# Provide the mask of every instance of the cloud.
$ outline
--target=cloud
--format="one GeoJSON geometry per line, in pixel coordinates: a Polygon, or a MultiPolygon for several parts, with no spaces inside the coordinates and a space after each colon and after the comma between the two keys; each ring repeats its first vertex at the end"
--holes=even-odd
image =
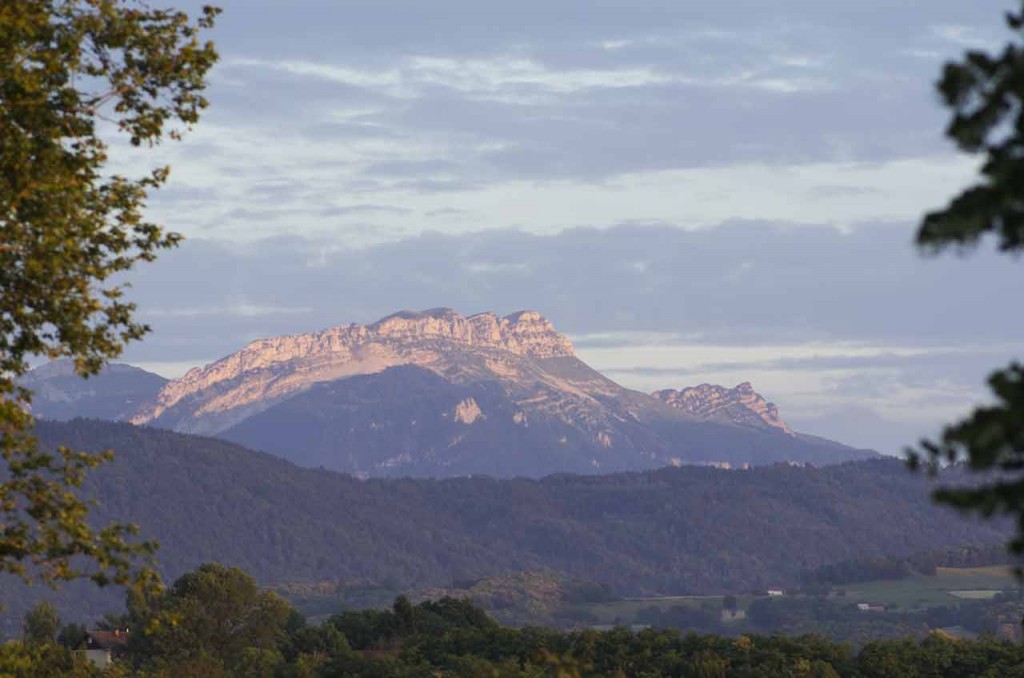
{"type": "Polygon", "coordinates": [[[449,232],[516,227],[546,234],[579,225],[606,226],[635,219],[705,227],[730,219],[761,219],[839,225],[882,219],[905,219],[933,206],[962,184],[974,166],[956,158],[941,134],[946,119],[932,92],[937,66],[910,53],[954,56],[963,48],[956,40],[993,35],[999,17],[976,3],[934,2],[913,10],[877,0],[842,14],[805,0],[776,3],[680,3],[678,8],[642,1],[626,7],[570,2],[557,9],[531,1],[510,10],[476,7],[458,0],[443,0],[420,8],[404,3],[350,3],[343,9],[309,1],[252,12],[231,3],[215,37],[223,56],[208,89],[212,105],[187,142],[142,155],[122,145],[113,150],[120,169],[136,174],[163,160],[173,165],[172,183],[153,200],[152,216],[189,235],[241,240],[294,232],[316,237],[327,233],[368,246],[368,230],[400,238],[424,232],[422,215],[446,208],[473,214],[473,218],[429,225],[449,232]],[[408,212],[353,213],[346,205],[385,204],[408,212]],[[269,213],[253,203],[274,204],[269,213]]]}
{"type": "Polygon", "coordinates": [[[268,69],[294,75],[312,77],[361,88],[379,89],[391,96],[400,96],[401,75],[396,69],[371,70],[298,60],[275,61],[256,58],[236,58],[225,63],[227,69],[238,68],[242,69],[253,68],[268,69]]]}
{"type": "Polygon", "coordinates": [[[848,232],[743,221],[708,230],[684,231],[666,226],[622,226],[604,230],[584,227],[545,237],[511,229],[450,235],[435,232],[362,248],[345,247],[333,239],[279,238],[242,244],[194,240],[136,272],[132,294],[157,332],[131,353],[138,360],[212,359],[237,349],[246,337],[308,331],[351,322],[370,322],[398,309],[450,306],[467,313],[490,309],[502,313],[533,307],[545,313],[605,368],[752,369],[782,373],[798,371],[828,372],[909,365],[957,375],[955,365],[974,365],[974,371],[957,377],[981,382],[984,364],[994,364],[1024,337],[1024,319],[989,302],[994,298],[1012,298],[1023,281],[1020,266],[983,250],[972,258],[921,258],[910,247],[910,230],[893,225],[857,228],[848,232]],[[715,347],[711,354],[672,354],[672,345],[715,347]],[[669,347],[647,352],[647,363],[630,359],[647,346],[669,347]],[[749,347],[764,347],[755,358],[749,347]],[[723,359],[734,349],[740,358],[723,359]]]}
{"type": "Polygon", "coordinates": [[[430,218],[437,218],[441,217],[452,218],[458,218],[467,217],[471,215],[469,211],[448,207],[442,207],[427,211],[424,215],[430,218]]]}
{"type": "MultiPolygon", "coordinates": [[[[974,168],[974,161],[936,156],[879,162],[837,162],[784,165],[742,162],[714,166],[636,171],[601,180],[570,177],[617,161],[617,152],[628,156],[631,143],[620,140],[575,156],[556,153],[540,145],[492,146],[448,155],[425,146],[365,142],[332,149],[329,144],[280,139],[256,148],[227,130],[219,140],[230,152],[232,168],[198,167],[174,173],[167,196],[157,193],[151,203],[151,216],[174,229],[196,237],[212,230],[222,239],[251,240],[287,232],[334,238],[363,245],[411,235],[439,226],[418,218],[416,214],[470,214],[473,218],[446,221],[443,226],[449,233],[515,227],[545,235],[576,226],[608,226],[625,222],[668,223],[687,228],[705,228],[729,220],[770,220],[842,227],[868,222],[912,219],[942,203],[967,182],[974,168]],[[237,171],[235,165],[258,169],[276,145],[292,156],[287,167],[277,162],[266,173],[237,171]],[[537,173],[540,166],[552,178],[543,182],[509,177],[537,173]],[[183,200],[179,197],[212,186],[216,195],[202,194],[202,200],[183,200]],[[476,167],[486,157],[487,169],[476,167]]],[[[579,134],[566,125],[566,137],[579,134]]]]}
{"type": "Polygon", "coordinates": [[[969,379],[975,379],[979,373],[1022,348],[1015,344],[950,347],[888,347],[838,342],[830,344],[813,343],[804,345],[756,347],[745,346],[740,349],[738,360],[722,361],[723,356],[735,351],[736,347],[701,344],[690,344],[672,335],[665,335],[672,338],[650,344],[618,341],[601,344],[584,340],[578,344],[586,349],[603,348],[613,349],[619,355],[631,355],[647,346],[680,353],[696,350],[700,354],[713,356],[706,362],[686,360],[684,366],[659,367],[636,364],[604,368],[606,372],[630,375],[658,376],[733,371],[812,371],[818,374],[911,367],[921,373],[932,373],[936,378],[954,375],[958,368],[970,367],[969,379]]]}
{"type": "Polygon", "coordinates": [[[394,66],[384,69],[364,68],[295,60],[273,61],[251,58],[234,59],[225,64],[228,69],[264,68],[297,76],[314,78],[349,86],[368,89],[398,99],[426,96],[431,88],[440,87],[468,95],[489,97],[525,87],[555,94],[569,94],[589,89],[634,87],[671,82],[672,77],[647,68],[573,69],[552,69],[533,59],[507,54],[500,54],[484,58],[461,58],[430,56],[407,56],[394,66]]]}
{"type": "Polygon", "coordinates": [[[146,315],[156,318],[191,318],[213,316],[240,317],[257,317],[281,315],[306,314],[313,312],[312,307],[290,306],[264,306],[241,303],[233,303],[225,305],[169,308],[153,308],[146,311],[146,315]]]}
{"type": "Polygon", "coordinates": [[[933,34],[939,39],[950,42],[961,47],[975,47],[984,46],[991,40],[986,40],[987,36],[983,35],[976,27],[961,25],[936,25],[931,28],[933,34]]]}
{"type": "Polygon", "coordinates": [[[323,216],[336,216],[356,214],[381,213],[400,215],[410,214],[413,210],[387,205],[365,204],[357,204],[355,205],[339,205],[323,209],[320,214],[323,216]]]}

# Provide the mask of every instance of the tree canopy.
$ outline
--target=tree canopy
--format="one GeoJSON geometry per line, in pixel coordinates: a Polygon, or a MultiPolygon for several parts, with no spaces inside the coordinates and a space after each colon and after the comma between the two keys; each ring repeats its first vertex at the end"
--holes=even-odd
{"type": "Polygon", "coordinates": [[[199,662],[232,668],[237,675],[262,675],[238,669],[240,665],[276,659],[262,654],[276,655],[279,644],[283,643],[287,633],[287,625],[293,612],[288,603],[274,593],[260,590],[253,578],[238,568],[230,568],[215,564],[205,564],[181,577],[161,596],[157,596],[145,609],[132,604],[136,638],[143,634],[136,644],[160,666],[199,662]]]}
{"type": "MultiPolygon", "coordinates": [[[[983,157],[979,181],[954,198],[947,207],[926,216],[917,234],[917,245],[927,252],[973,248],[988,236],[995,238],[1001,251],[1018,254],[1024,249],[1024,46],[1018,44],[1024,27],[1024,3],[1020,11],[1007,13],[1006,24],[1018,37],[997,53],[969,50],[960,61],[948,63],[937,85],[940,96],[953,115],[946,132],[962,151],[983,157]]],[[[934,472],[942,463],[964,461],[977,472],[995,472],[982,482],[960,487],[943,487],[935,493],[938,501],[987,516],[1003,513],[1016,517],[1018,529],[1011,546],[1016,553],[1024,553],[1024,446],[1024,366],[1015,363],[989,377],[994,404],[976,409],[968,418],[946,428],[939,441],[927,441],[909,455],[912,467],[924,463],[934,472]]]]}
{"type": "Polygon", "coordinates": [[[23,617],[23,639],[26,643],[33,644],[54,643],[61,627],[60,618],[56,609],[49,602],[41,602],[36,605],[23,617]]]}
{"type": "Polygon", "coordinates": [[[166,136],[175,138],[196,121],[208,101],[202,96],[207,74],[217,56],[212,44],[199,41],[200,32],[211,27],[219,10],[207,7],[195,22],[184,13],[128,0],[34,0],[0,3],[0,458],[0,571],[53,583],[87,575],[100,584],[129,579],[135,554],[151,552],[153,545],[133,540],[131,526],[117,524],[96,530],[86,521],[88,507],[75,492],[88,470],[110,457],[61,449],[56,453],[41,452],[32,436],[31,394],[16,383],[37,358],[72,358],[80,376],[95,375],[104,363],[149,329],[133,318],[134,305],[125,299],[121,274],[179,242],[180,236],[146,220],[143,210],[148,192],[162,185],[169,173],[163,166],[138,179],[110,173],[108,151],[112,138],[125,137],[133,146],[152,146],[166,136]]]}

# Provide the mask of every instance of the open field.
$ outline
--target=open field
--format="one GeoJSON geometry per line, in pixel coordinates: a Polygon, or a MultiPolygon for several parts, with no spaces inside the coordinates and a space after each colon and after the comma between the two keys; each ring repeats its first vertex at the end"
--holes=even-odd
{"type": "Polygon", "coordinates": [[[839,587],[846,590],[845,600],[851,602],[865,602],[880,603],[903,610],[921,609],[928,607],[955,604],[958,600],[989,598],[1002,591],[1012,591],[1018,589],[1018,583],[1010,569],[1005,566],[970,568],[938,568],[935,576],[913,576],[902,580],[866,582],[839,587]]]}
{"type": "MultiPolygon", "coordinates": [[[[681,606],[690,607],[696,609],[705,606],[716,611],[721,610],[723,596],[671,596],[658,598],[626,599],[605,603],[593,604],[589,609],[601,623],[614,623],[618,620],[628,622],[634,618],[637,612],[645,608],[656,607],[664,610],[674,607],[681,606]]],[[[741,598],[737,597],[740,608],[745,607],[741,598]]]]}
{"type": "MultiPolygon", "coordinates": [[[[845,595],[833,597],[835,604],[851,605],[860,602],[881,603],[891,610],[911,611],[932,607],[954,605],[966,600],[988,600],[1001,592],[1018,590],[1018,583],[1009,567],[1005,566],[970,568],[938,568],[934,576],[915,575],[902,580],[882,580],[839,586],[837,590],[844,591],[845,595]]],[[[667,596],[655,598],[632,598],[589,606],[589,610],[603,625],[618,622],[630,623],[641,609],[655,607],[665,610],[677,606],[684,606],[696,609],[703,607],[717,612],[722,606],[722,596],[667,596]]],[[[750,596],[737,596],[738,609],[745,611],[756,597],[750,596]]]]}
{"type": "MultiPolygon", "coordinates": [[[[640,610],[653,607],[665,610],[680,606],[694,609],[705,608],[717,614],[722,610],[724,596],[666,596],[647,598],[628,598],[611,602],[589,605],[588,609],[602,624],[612,624],[617,620],[628,624],[640,610]]],[[[755,596],[736,596],[737,612],[735,618],[724,620],[728,622],[737,622],[746,618],[746,611],[752,601],[758,598],[755,596]]]]}
{"type": "MultiPolygon", "coordinates": [[[[417,602],[425,593],[450,594],[459,597],[476,597],[478,603],[505,623],[534,623],[548,615],[559,615],[562,623],[576,613],[581,622],[593,625],[634,624],[645,620],[636,618],[643,609],[656,608],[664,612],[677,607],[708,611],[723,623],[742,627],[753,602],[767,596],[736,595],[738,614],[731,618],[720,618],[724,596],[673,596],[630,598],[601,602],[569,604],[563,609],[557,582],[551,573],[518,573],[479,581],[469,590],[447,591],[421,591],[412,595],[417,602]],[[491,609],[491,601],[499,599],[514,601],[511,605],[491,609]]],[[[1018,583],[1009,567],[939,568],[933,576],[916,575],[900,580],[881,580],[836,586],[828,599],[833,605],[851,607],[858,603],[883,604],[891,612],[919,611],[931,607],[954,606],[971,601],[989,600],[1002,592],[1016,592],[1018,583]]],[[[277,591],[289,597],[306,615],[321,620],[343,608],[388,608],[398,591],[356,586],[340,589],[326,585],[293,584],[277,586],[277,591]]],[[[793,594],[777,600],[790,600],[793,594]]]]}
{"type": "Polygon", "coordinates": [[[949,594],[958,598],[966,600],[988,600],[993,598],[1000,592],[993,590],[960,590],[958,591],[950,591],[949,594]]]}

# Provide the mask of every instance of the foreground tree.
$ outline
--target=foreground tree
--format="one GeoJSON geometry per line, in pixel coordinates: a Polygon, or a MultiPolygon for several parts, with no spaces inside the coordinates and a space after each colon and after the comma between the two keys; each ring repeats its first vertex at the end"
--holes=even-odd
{"type": "MultiPolygon", "coordinates": [[[[945,209],[926,216],[916,239],[924,251],[935,253],[952,248],[965,250],[975,246],[986,236],[994,236],[1001,251],[1016,254],[1024,250],[1024,47],[1016,42],[1006,45],[998,55],[970,50],[961,61],[947,64],[937,88],[953,115],[946,134],[965,152],[983,156],[980,181],[956,197],[945,209]]],[[[973,471],[994,473],[986,482],[968,487],[946,487],[936,492],[936,500],[989,517],[1001,512],[1016,517],[1018,531],[1010,547],[1019,554],[1024,552],[1024,367],[1016,363],[991,375],[989,381],[996,403],[976,410],[968,418],[947,428],[938,442],[924,442],[921,449],[910,453],[911,466],[927,465],[934,473],[942,463],[965,460],[973,471]]],[[[1006,16],[1007,26],[1020,38],[1024,25],[1024,9],[1006,16]]]]}
{"type": "Polygon", "coordinates": [[[113,277],[175,245],[181,238],[144,219],[146,193],[166,181],[167,167],[137,179],[109,174],[107,137],[124,136],[135,146],[153,146],[166,135],[174,138],[200,118],[206,74],[217,58],[212,44],[199,42],[200,30],[210,28],[219,9],[205,8],[196,23],[182,12],[155,9],[131,0],[20,0],[0,3],[0,458],[0,571],[51,583],[86,576],[101,584],[129,581],[135,556],[152,551],[153,545],[132,540],[133,527],[115,524],[96,531],[86,521],[88,506],[75,493],[87,471],[110,457],[61,449],[54,453],[38,449],[31,432],[30,394],[16,384],[35,358],[70,358],[83,378],[97,373],[106,361],[120,354],[126,343],[142,336],[149,329],[132,318],[134,309],[113,277]]]}
{"type": "Polygon", "coordinates": [[[56,609],[49,602],[40,602],[24,615],[22,626],[22,635],[24,643],[37,645],[54,643],[61,626],[60,618],[56,609]]]}
{"type": "Polygon", "coordinates": [[[133,653],[156,668],[177,671],[186,666],[217,667],[216,672],[227,671],[235,675],[263,675],[252,667],[275,666],[283,661],[280,649],[286,645],[289,623],[295,611],[276,593],[260,590],[253,578],[238,568],[230,568],[217,564],[205,564],[181,577],[163,594],[141,609],[129,599],[129,607],[134,609],[133,653]]]}

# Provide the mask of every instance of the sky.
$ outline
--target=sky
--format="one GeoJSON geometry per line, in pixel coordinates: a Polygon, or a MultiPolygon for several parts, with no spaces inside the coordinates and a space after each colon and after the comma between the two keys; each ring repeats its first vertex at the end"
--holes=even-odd
{"type": "Polygon", "coordinates": [[[132,296],[154,333],[128,350],[125,360],[172,377],[233,352],[254,338],[376,320],[397,310],[449,306],[461,312],[539,310],[573,340],[582,359],[624,385],[646,391],[698,384],[752,382],[796,429],[894,453],[985,400],[987,372],[1021,354],[1024,318],[999,302],[1018,297],[1024,266],[983,246],[971,255],[924,256],[913,248],[913,233],[923,213],[940,208],[972,179],[978,160],[958,154],[942,134],[947,118],[933,87],[943,63],[968,49],[998,46],[1010,37],[1000,18],[1012,3],[989,0],[871,0],[839,4],[812,0],[485,2],[479,0],[292,2],[226,1],[213,37],[222,55],[207,89],[211,107],[184,141],[139,151],[115,143],[114,169],[134,175],[165,161],[172,166],[171,181],[150,200],[150,217],[187,237],[184,246],[132,272],[132,296]]]}

